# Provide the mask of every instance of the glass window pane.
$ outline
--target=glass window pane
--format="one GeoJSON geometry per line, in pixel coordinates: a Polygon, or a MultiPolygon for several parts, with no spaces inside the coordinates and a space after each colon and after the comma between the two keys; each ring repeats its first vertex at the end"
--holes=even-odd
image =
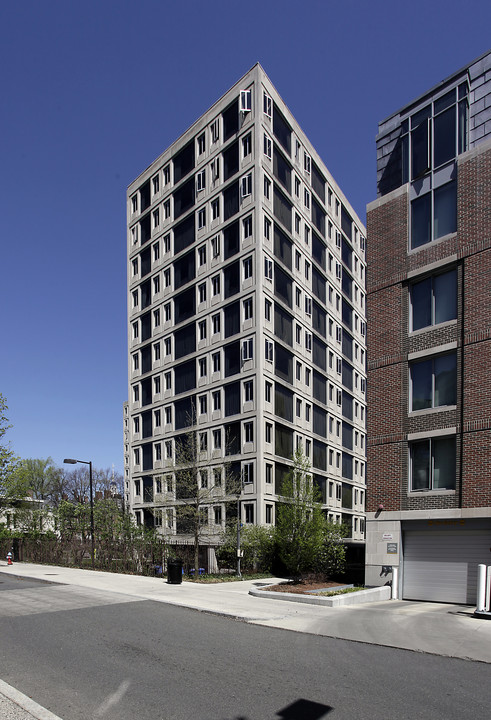
{"type": "Polygon", "coordinates": [[[412,212],[411,221],[411,247],[416,248],[430,242],[431,238],[431,195],[428,193],[413,201],[411,205],[412,212]]]}
{"type": "Polygon", "coordinates": [[[431,325],[431,277],[414,284],[411,291],[412,313],[412,330],[416,330],[431,325]]]}
{"type": "Polygon", "coordinates": [[[433,489],[455,489],[456,467],[456,453],[455,438],[440,438],[432,440],[433,450],[433,489]]]}
{"type": "Polygon", "coordinates": [[[445,235],[456,231],[456,186],[454,181],[439,188],[434,191],[434,238],[436,239],[445,235]]]}
{"type": "Polygon", "coordinates": [[[434,118],[434,166],[437,167],[455,157],[456,133],[456,117],[455,106],[453,106],[434,118]]]}
{"type": "Polygon", "coordinates": [[[432,360],[424,361],[411,364],[411,376],[412,398],[411,410],[414,411],[432,407],[432,360]]]}
{"type": "Polygon", "coordinates": [[[435,391],[434,389],[434,406],[452,405],[456,405],[456,353],[435,358],[434,363],[435,391]]]}
{"type": "Polygon", "coordinates": [[[426,172],[429,168],[429,146],[428,119],[424,119],[419,126],[414,129],[411,133],[412,157],[412,179],[414,180],[426,172]]]}
{"type": "Polygon", "coordinates": [[[436,324],[457,318],[457,276],[456,269],[452,271],[438,275],[434,279],[433,285],[434,289],[434,323],[436,324]]]}
{"type": "Polygon", "coordinates": [[[429,441],[412,443],[411,448],[411,463],[412,467],[411,490],[418,490],[429,489],[429,441]]]}

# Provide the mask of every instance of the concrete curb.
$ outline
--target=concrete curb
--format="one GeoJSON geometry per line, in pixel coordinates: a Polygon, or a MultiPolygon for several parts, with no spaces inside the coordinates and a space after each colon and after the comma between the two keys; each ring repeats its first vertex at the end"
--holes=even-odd
{"type": "Polygon", "coordinates": [[[279,600],[332,607],[348,606],[358,604],[390,600],[391,596],[391,590],[390,586],[380,586],[382,587],[371,588],[351,593],[329,597],[319,597],[308,595],[270,591],[266,588],[262,589],[256,588],[250,588],[249,594],[257,597],[268,598],[279,600]]]}
{"type": "Polygon", "coordinates": [[[54,714],[2,680],[0,680],[0,694],[28,713],[29,715],[37,720],[61,720],[63,719],[54,714]]]}

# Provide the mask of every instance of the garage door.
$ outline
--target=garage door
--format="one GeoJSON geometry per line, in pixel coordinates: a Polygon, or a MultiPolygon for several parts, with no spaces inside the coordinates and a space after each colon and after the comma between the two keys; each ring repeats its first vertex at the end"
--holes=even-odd
{"type": "Polygon", "coordinates": [[[491,537],[488,530],[463,528],[445,529],[408,530],[404,532],[403,589],[403,598],[408,599],[467,604],[476,604],[477,565],[481,563],[491,566],[491,537]]]}

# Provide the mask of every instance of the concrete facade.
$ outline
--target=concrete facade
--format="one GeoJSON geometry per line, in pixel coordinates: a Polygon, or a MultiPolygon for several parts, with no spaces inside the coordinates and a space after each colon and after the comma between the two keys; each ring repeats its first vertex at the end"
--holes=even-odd
{"type": "Polygon", "coordinates": [[[177,537],[175,439],[186,431],[186,416],[194,413],[200,441],[200,480],[209,494],[204,524],[208,526],[206,544],[214,546],[227,518],[234,517],[236,503],[215,479],[224,463],[231,463],[242,477],[241,516],[243,523],[274,524],[278,490],[296,449],[301,447],[308,458],[328,516],[350,526],[352,542],[363,543],[365,498],[365,230],[349,203],[260,66],[255,66],[129,186],[127,197],[128,229],[128,403],[125,407],[125,500],[138,522],[156,526],[172,538],[177,537]]]}
{"type": "MultiPolygon", "coordinates": [[[[429,550],[447,533],[449,538],[457,533],[470,548],[473,534],[488,538],[491,513],[491,406],[491,316],[490,312],[491,264],[491,123],[488,116],[491,102],[491,53],[486,54],[379,124],[377,140],[378,199],[367,206],[368,255],[367,312],[368,324],[368,462],[366,583],[374,586],[391,582],[393,565],[400,568],[400,593],[408,595],[405,555],[414,550],[414,572],[423,585],[433,580],[422,581],[425,560],[423,550],[416,550],[416,532],[423,533],[429,550]]],[[[472,598],[474,590],[469,586],[466,597],[472,598]]],[[[442,553],[441,563],[452,561],[442,553]]],[[[480,561],[491,563],[491,554],[480,561]]],[[[437,556],[431,559],[438,571],[437,556]]]]}

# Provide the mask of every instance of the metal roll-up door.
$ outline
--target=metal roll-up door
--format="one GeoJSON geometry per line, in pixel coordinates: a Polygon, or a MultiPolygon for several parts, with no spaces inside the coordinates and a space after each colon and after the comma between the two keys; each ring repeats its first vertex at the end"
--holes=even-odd
{"type": "Polygon", "coordinates": [[[403,585],[403,598],[407,599],[466,604],[476,604],[477,565],[481,563],[491,565],[491,537],[489,531],[480,529],[456,528],[445,529],[405,530],[404,535],[403,585]]]}

